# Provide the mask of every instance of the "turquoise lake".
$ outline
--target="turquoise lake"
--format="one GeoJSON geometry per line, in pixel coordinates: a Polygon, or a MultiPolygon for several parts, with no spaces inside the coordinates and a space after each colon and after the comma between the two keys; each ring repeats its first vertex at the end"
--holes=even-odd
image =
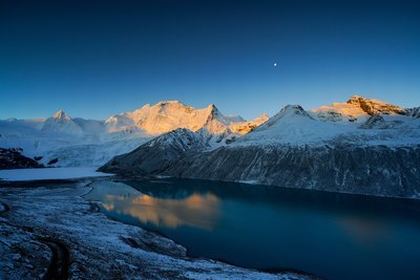
{"type": "Polygon", "coordinates": [[[420,201],[404,199],[379,198],[270,187],[232,183],[192,180],[161,179],[146,181],[95,182],[93,191],[88,195],[88,199],[100,201],[102,211],[110,218],[157,232],[186,247],[190,256],[216,259],[240,266],[268,271],[295,270],[313,274],[328,279],[420,279],[420,201]]]}

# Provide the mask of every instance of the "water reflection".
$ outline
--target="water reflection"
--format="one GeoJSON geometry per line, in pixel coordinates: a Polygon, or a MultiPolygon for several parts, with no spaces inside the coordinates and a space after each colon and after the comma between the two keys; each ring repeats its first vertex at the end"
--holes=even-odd
{"type": "Polygon", "coordinates": [[[175,228],[182,226],[188,226],[208,230],[212,230],[216,224],[219,214],[219,200],[213,193],[201,193],[193,192],[180,199],[162,198],[157,198],[150,195],[141,193],[130,188],[126,184],[108,182],[99,189],[95,189],[91,196],[96,196],[96,198],[102,193],[101,197],[102,205],[107,211],[111,211],[120,214],[128,215],[136,219],[145,224],[149,223],[159,227],[166,226],[164,227],[175,228]],[[121,192],[118,194],[109,194],[109,191],[117,187],[121,192]]]}
{"type": "Polygon", "coordinates": [[[385,225],[382,221],[378,220],[367,219],[362,217],[354,216],[346,216],[340,217],[337,221],[337,223],[354,241],[362,243],[368,244],[375,241],[383,239],[387,234],[387,230],[385,225]]]}
{"type": "Polygon", "coordinates": [[[260,269],[277,269],[290,268],[316,274],[327,279],[420,279],[418,264],[420,257],[420,202],[416,201],[355,196],[229,183],[189,180],[169,180],[143,181],[99,182],[94,184],[94,189],[87,198],[100,201],[106,214],[113,219],[141,226],[147,229],[156,231],[187,247],[189,254],[196,257],[206,257],[220,259],[237,265],[260,269]]]}

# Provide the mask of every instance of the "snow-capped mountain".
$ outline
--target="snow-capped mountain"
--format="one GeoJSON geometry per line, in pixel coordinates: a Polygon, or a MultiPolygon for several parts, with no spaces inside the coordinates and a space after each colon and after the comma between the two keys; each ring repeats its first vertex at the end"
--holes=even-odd
{"type": "Polygon", "coordinates": [[[59,134],[78,135],[82,135],[83,131],[81,127],[73,121],[71,117],[66,114],[63,110],[61,110],[57,112],[51,117],[46,119],[41,130],[43,133],[48,134],[59,134]]]}
{"type": "Polygon", "coordinates": [[[204,108],[197,109],[177,101],[162,101],[154,105],[147,104],[136,110],[111,116],[104,121],[73,118],[61,109],[47,119],[25,120],[19,120],[13,119],[0,121],[0,147],[7,148],[22,148],[24,155],[32,157],[37,156],[43,156],[43,163],[47,163],[53,159],[58,159],[57,164],[61,166],[77,166],[82,165],[99,166],[116,155],[128,152],[144,142],[164,133],[180,128],[185,128],[201,134],[209,144],[218,145],[223,145],[225,141],[230,141],[234,138],[249,131],[265,121],[267,117],[261,117],[253,121],[246,121],[239,116],[226,116],[221,113],[216,106],[212,104],[204,108]]]}
{"type": "Polygon", "coordinates": [[[274,145],[335,145],[340,144],[364,146],[371,145],[380,145],[395,146],[419,144],[420,123],[414,118],[416,112],[377,100],[369,99],[359,96],[352,96],[346,103],[334,103],[328,106],[323,106],[312,111],[305,111],[300,105],[289,105],[282,108],[280,112],[252,132],[238,139],[233,145],[257,145],[261,146],[274,145]]]}
{"type": "Polygon", "coordinates": [[[314,110],[313,110],[317,115],[320,119],[328,121],[335,121],[344,120],[354,122],[362,122],[366,120],[370,116],[379,114],[384,115],[407,115],[407,110],[395,105],[389,104],[379,100],[366,98],[358,95],[355,95],[350,97],[346,102],[337,103],[333,103],[330,105],[322,106],[314,110]]]}
{"type": "Polygon", "coordinates": [[[185,154],[189,152],[198,152],[209,147],[208,140],[203,133],[196,133],[190,130],[183,128],[178,128],[153,139],[129,153],[114,157],[104,168],[109,172],[111,170],[116,173],[123,173],[127,175],[144,175],[157,174],[163,172],[170,167],[185,154]],[[126,164],[130,164],[133,168],[131,168],[126,164]]]}
{"type": "MultiPolygon", "coordinates": [[[[109,131],[114,132],[122,130],[133,129],[141,131],[148,135],[159,135],[173,130],[179,128],[185,128],[195,132],[204,129],[208,132],[213,135],[223,134],[230,130],[232,132],[239,133],[239,129],[234,129],[241,124],[254,123],[253,121],[248,122],[239,116],[224,116],[213,103],[204,108],[197,109],[193,107],[184,104],[179,101],[162,101],[154,105],[147,104],[140,108],[134,111],[111,116],[105,122],[109,131]]],[[[263,122],[262,118],[256,118],[255,123],[259,124],[263,122]]]]}
{"type": "Polygon", "coordinates": [[[420,168],[420,122],[416,110],[403,108],[377,100],[370,99],[359,96],[354,96],[344,103],[335,103],[308,112],[298,105],[289,105],[281,109],[279,113],[245,135],[227,141],[218,146],[212,145],[200,146],[192,152],[177,149],[176,156],[168,160],[153,156],[161,150],[172,150],[166,143],[168,138],[181,137],[177,141],[182,143],[195,135],[198,140],[200,132],[165,134],[141,146],[126,156],[121,156],[103,166],[100,170],[127,174],[160,175],[217,180],[249,182],[287,187],[387,196],[420,197],[420,168]]]}
{"type": "Polygon", "coordinates": [[[283,108],[275,115],[263,124],[250,133],[240,138],[233,145],[269,145],[277,143],[291,143],[296,144],[316,141],[327,134],[335,133],[335,130],[329,129],[335,124],[329,124],[319,121],[314,118],[299,105],[288,105],[283,108]]]}
{"type": "Polygon", "coordinates": [[[246,134],[250,132],[259,126],[264,123],[269,119],[269,115],[265,113],[262,114],[256,118],[250,121],[244,121],[233,123],[230,126],[231,131],[237,134],[242,135],[246,134]]]}

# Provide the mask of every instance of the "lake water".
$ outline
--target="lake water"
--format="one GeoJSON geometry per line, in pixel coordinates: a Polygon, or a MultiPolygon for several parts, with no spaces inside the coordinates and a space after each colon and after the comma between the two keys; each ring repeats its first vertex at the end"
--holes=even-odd
{"type": "Polygon", "coordinates": [[[191,256],[219,259],[240,266],[273,271],[289,269],[311,273],[327,279],[420,279],[420,201],[377,198],[278,188],[242,184],[187,180],[165,180],[150,181],[97,182],[93,191],[88,195],[89,199],[101,201],[104,213],[111,218],[158,232],[185,246],[191,256]]]}

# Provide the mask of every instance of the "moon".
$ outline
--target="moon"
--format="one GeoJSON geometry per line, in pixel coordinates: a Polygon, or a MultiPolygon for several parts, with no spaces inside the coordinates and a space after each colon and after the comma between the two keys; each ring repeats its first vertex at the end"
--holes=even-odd
{"type": "Polygon", "coordinates": [[[272,65],[275,67],[277,67],[277,63],[276,62],[272,65]]]}

